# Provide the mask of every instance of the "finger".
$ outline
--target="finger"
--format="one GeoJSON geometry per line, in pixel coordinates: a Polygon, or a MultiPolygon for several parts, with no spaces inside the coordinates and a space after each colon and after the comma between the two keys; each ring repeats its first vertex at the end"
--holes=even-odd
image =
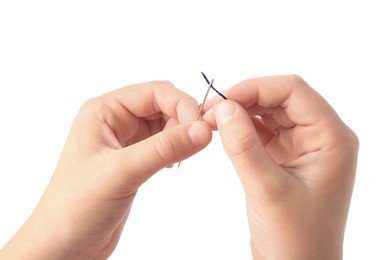
{"type": "MultiPolygon", "coordinates": [[[[205,113],[211,109],[212,109],[214,105],[220,101],[225,100],[225,99],[224,99],[219,96],[214,96],[216,97],[213,97],[207,100],[206,101],[203,107],[203,112],[205,113]]],[[[230,99],[224,94],[223,94],[226,98],[226,99],[230,99]]]]}
{"type": "Polygon", "coordinates": [[[286,113],[285,109],[280,106],[268,108],[262,107],[256,104],[251,106],[246,109],[249,114],[253,116],[261,116],[265,125],[269,128],[274,129],[273,124],[277,124],[277,128],[281,127],[288,128],[294,127],[297,124],[293,123],[286,113]]]}
{"type": "MultiPolygon", "coordinates": [[[[259,116],[257,116],[257,113],[251,113],[247,109],[247,112],[251,118],[257,133],[259,135],[261,142],[262,140],[263,145],[265,145],[277,134],[271,126],[265,124],[263,119],[259,116]]],[[[208,123],[208,124],[213,130],[217,130],[217,123],[215,117],[215,106],[210,109],[206,113],[203,117],[203,120],[208,123]]]]}
{"type": "Polygon", "coordinates": [[[286,112],[286,114],[291,121],[299,125],[312,125],[318,123],[319,120],[333,120],[336,114],[326,101],[301,78],[298,76],[291,75],[287,76],[276,76],[257,78],[246,80],[223,92],[228,98],[236,101],[246,108],[250,107],[255,104],[265,108],[282,107],[286,112]]]}
{"type": "Polygon", "coordinates": [[[126,87],[116,90],[108,94],[109,98],[113,100],[116,100],[135,116],[140,117],[145,117],[150,116],[156,113],[161,112],[171,117],[176,119],[180,122],[190,122],[196,117],[198,105],[195,99],[182,91],[174,87],[173,84],[167,81],[154,81],[152,82],[144,83],[126,87]]]}
{"type": "Polygon", "coordinates": [[[205,122],[196,121],[179,125],[166,130],[128,147],[115,151],[113,160],[117,166],[115,171],[116,177],[116,185],[130,191],[135,190],[155,173],[159,170],[172,164],[185,159],[203,149],[211,140],[211,130],[205,122]]]}
{"type": "Polygon", "coordinates": [[[278,133],[270,128],[264,124],[264,122],[261,117],[256,116],[251,118],[257,133],[264,146],[266,146],[278,133]]]}
{"type": "MultiPolygon", "coordinates": [[[[262,120],[263,125],[269,129],[273,130],[277,130],[281,127],[287,128],[291,128],[295,126],[295,123],[291,121],[291,120],[287,115],[284,109],[280,107],[265,108],[256,104],[246,108],[247,113],[254,118],[260,116],[262,120]]],[[[213,130],[216,130],[217,128],[215,120],[215,110],[213,105],[203,116],[203,119],[209,123],[213,130]]]]}
{"type": "Polygon", "coordinates": [[[250,116],[240,105],[233,101],[220,101],[215,108],[215,115],[218,128],[225,150],[237,172],[247,193],[256,193],[262,190],[276,189],[282,183],[280,180],[284,172],[270,157],[266,151],[258,135],[250,116]]]}
{"type": "MultiPolygon", "coordinates": [[[[81,129],[89,129],[89,131],[79,131],[87,134],[84,139],[95,141],[97,135],[105,138],[109,137],[113,141],[112,135],[118,140],[122,147],[129,143],[129,138],[134,138],[134,134],[141,132],[145,132],[145,120],[149,122],[153,120],[157,123],[161,117],[160,122],[166,121],[171,118],[178,122],[185,122],[194,120],[196,118],[198,107],[197,101],[185,93],[174,87],[171,83],[164,81],[154,81],[125,87],[118,89],[99,97],[87,101],[83,106],[76,120],[81,129]]],[[[105,143],[111,142],[107,140],[105,143]]]]}
{"type": "Polygon", "coordinates": [[[208,123],[208,124],[212,129],[213,130],[217,130],[217,124],[215,118],[215,106],[211,106],[202,116],[202,120],[208,123]]]}

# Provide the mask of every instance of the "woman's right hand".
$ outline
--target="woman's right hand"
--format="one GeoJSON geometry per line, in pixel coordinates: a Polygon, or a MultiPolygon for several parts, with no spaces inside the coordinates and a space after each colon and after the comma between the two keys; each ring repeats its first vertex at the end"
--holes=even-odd
{"type": "Polygon", "coordinates": [[[346,126],[327,102],[302,79],[297,76],[275,76],[246,80],[223,93],[230,99],[218,102],[215,99],[206,104],[204,120],[219,131],[225,150],[240,178],[246,194],[247,210],[251,236],[251,246],[254,259],[342,259],[343,237],[353,188],[357,161],[358,139],[351,129],[346,126]]]}

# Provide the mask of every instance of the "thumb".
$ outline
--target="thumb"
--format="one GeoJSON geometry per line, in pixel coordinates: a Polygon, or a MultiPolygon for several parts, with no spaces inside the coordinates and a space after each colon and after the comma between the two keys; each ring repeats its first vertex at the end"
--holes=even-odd
{"type": "Polygon", "coordinates": [[[118,174],[119,186],[128,189],[132,189],[136,190],[141,185],[155,173],[159,170],[175,163],[183,160],[200,151],[210,143],[211,139],[211,130],[206,123],[199,121],[189,123],[181,124],[163,131],[135,144],[117,151],[115,155],[115,161],[118,166],[116,174],[118,174]]]}
{"type": "Polygon", "coordinates": [[[216,122],[223,144],[225,150],[237,172],[247,194],[250,193],[257,193],[262,190],[269,192],[269,188],[275,188],[278,183],[278,176],[282,170],[268,154],[258,134],[251,118],[243,107],[237,103],[231,100],[225,100],[216,104],[215,111],[216,122]]]}

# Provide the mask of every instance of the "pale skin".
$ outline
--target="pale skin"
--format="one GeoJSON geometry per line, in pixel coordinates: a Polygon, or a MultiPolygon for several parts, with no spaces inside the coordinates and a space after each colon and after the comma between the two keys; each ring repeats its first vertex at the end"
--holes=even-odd
{"type": "Polygon", "coordinates": [[[251,233],[251,246],[254,259],[342,259],[343,238],[356,170],[358,143],[357,137],[341,120],[327,102],[298,76],[283,76],[252,79],[242,82],[223,93],[235,101],[221,101],[204,116],[206,121],[219,130],[225,149],[239,176],[246,193],[248,219],[251,233]]]}
{"type": "Polygon", "coordinates": [[[0,252],[0,259],[106,259],[115,249],[138,188],[154,174],[163,168],[183,160],[203,149],[212,140],[211,129],[218,130],[226,151],[240,179],[246,194],[248,219],[251,235],[252,259],[342,259],[343,238],[353,186],[357,162],[358,140],[355,134],[346,126],[327,102],[298,76],[274,76],[247,80],[225,91],[228,100],[213,99],[208,101],[204,108],[203,121],[195,122],[198,106],[194,99],[166,82],[152,82],[129,86],[90,100],[85,103],[76,117],[55,172],[41,200],[30,217],[19,231],[0,252]]]}

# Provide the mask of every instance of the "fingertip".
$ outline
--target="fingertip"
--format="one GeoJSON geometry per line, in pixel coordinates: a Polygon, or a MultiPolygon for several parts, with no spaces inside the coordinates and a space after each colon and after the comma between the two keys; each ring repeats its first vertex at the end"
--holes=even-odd
{"type": "Polygon", "coordinates": [[[211,141],[212,133],[210,127],[204,122],[198,121],[194,121],[190,127],[189,126],[188,133],[189,137],[192,143],[195,147],[201,147],[205,146],[211,141]]]}
{"type": "Polygon", "coordinates": [[[185,96],[185,97],[181,99],[177,105],[177,109],[178,121],[182,123],[185,122],[190,122],[194,120],[195,119],[198,112],[198,104],[196,100],[192,97],[188,96],[185,96]]]}
{"type": "Polygon", "coordinates": [[[207,123],[212,130],[217,130],[217,127],[215,117],[215,105],[205,112],[206,113],[202,116],[202,120],[207,123]]]}
{"type": "Polygon", "coordinates": [[[207,100],[206,101],[203,107],[203,109],[207,111],[208,110],[212,108],[220,99],[221,98],[216,97],[212,97],[214,98],[211,98],[207,100]]]}
{"type": "Polygon", "coordinates": [[[215,108],[215,115],[217,124],[222,126],[223,125],[231,121],[235,116],[237,112],[237,106],[233,101],[227,100],[226,101],[222,101],[217,104],[215,108]]]}

